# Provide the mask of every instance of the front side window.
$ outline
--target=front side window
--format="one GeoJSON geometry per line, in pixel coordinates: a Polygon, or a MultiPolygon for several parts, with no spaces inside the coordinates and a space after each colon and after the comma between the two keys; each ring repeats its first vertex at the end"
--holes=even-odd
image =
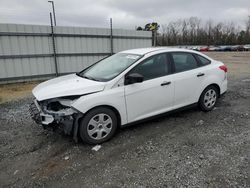
{"type": "Polygon", "coordinates": [[[140,55],[130,54],[121,53],[117,53],[117,54],[111,56],[107,58],[102,60],[94,65],[79,73],[77,73],[77,75],[88,79],[99,81],[108,81],[112,79],[118,75],[126,69],[131,65],[137,61],[141,56],[140,55]]]}
{"type": "Polygon", "coordinates": [[[167,75],[169,72],[169,68],[168,59],[166,55],[167,54],[159,54],[151,57],[142,62],[131,70],[130,73],[137,73],[141,74],[144,78],[144,80],[148,80],[167,75]]]}
{"type": "Polygon", "coordinates": [[[198,67],[197,62],[193,55],[191,53],[179,52],[174,52],[172,53],[171,53],[175,69],[175,72],[180,72],[190,70],[198,67]]]}

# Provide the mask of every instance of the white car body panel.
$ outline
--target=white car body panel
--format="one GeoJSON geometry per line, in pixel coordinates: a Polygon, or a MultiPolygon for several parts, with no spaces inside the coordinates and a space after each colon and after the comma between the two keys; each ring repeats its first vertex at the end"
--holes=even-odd
{"type": "Polygon", "coordinates": [[[98,106],[109,106],[115,108],[119,113],[121,118],[121,122],[122,124],[126,124],[128,122],[127,119],[126,106],[124,96],[124,87],[115,87],[117,88],[101,91],[103,92],[99,92],[92,94],[80,97],[76,102],[72,104],[73,107],[83,113],[85,113],[91,109],[98,106]]]}
{"type": "Polygon", "coordinates": [[[131,122],[143,119],[152,116],[171,110],[173,105],[174,95],[174,84],[164,85],[166,86],[161,86],[162,83],[167,82],[173,82],[172,78],[172,75],[168,75],[170,76],[165,76],[154,79],[148,80],[141,83],[138,83],[125,86],[125,97],[127,106],[128,122],[131,122]]]}
{"type": "Polygon", "coordinates": [[[105,83],[93,81],[79,77],[75,74],[71,74],[69,75],[63,76],[49,80],[40,84],[33,89],[33,95],[35,96],[38,101],[40,101],[52,98],[76,95],[83,95],[89,93],[97,92],[103,90],[105,86],[105,83]]]}
{"type": "Polygon", "coordinates": [[[198,102],[200,96],[202,92],[208,85],[217,84],[220,88],[220,94],[224,93],[227,89],[227,82],[226,73],[218,67],[224,64],[214,60],[205,55],[198,52],[184,49],[160,48],[146,48],[123,51],[122,53],[145,55],[135,63],[113,79],[107,82],[100,82],[89,80],[79,77],[75,74],[61,77],[50,80],[39,85],[33,89],[33,93],[38,101],[54,98],[75,95],[85,95],[73,101],[72,107],[84,114],[95,107],[102,106],[109,106],[117,110],[121,119],[121,125],[123,125],[149,117],[166,112],[191,104],[198,102]],[[191,70],[173,74],[129,85],[124,86],[124,77],[132,68],[147,58],[155,54],[167,52],[173,52],[171,51],[189,52],[201,55],[205,57],[211,61],[211,64],[191,70]],[[172,82],[169,85],[161,86],[162,82],[172,82]],[[206,76],[196,77],[198,73],[204,73],[206,76]]]}
{"type": "Polygon", "coordinates": [[[176,108],[187,105],[197,102],[197,100],[196,91],[199,90],[200,87],[202,83],[202,79],[204,79],[204,77],[197,77],[197,73],[198,74],[201,72],[198,67],[197,69],[195,69],[178,73],[174,74],[175,95],[174,100],[174,108],[176,108]]]}

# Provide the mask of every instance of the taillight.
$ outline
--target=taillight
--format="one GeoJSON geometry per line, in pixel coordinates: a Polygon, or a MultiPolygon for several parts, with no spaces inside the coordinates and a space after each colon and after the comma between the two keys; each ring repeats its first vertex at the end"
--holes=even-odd
{"type": "Polygon", "coordinates": [[[228,70],[226,66],[224,65],[218,67],[225,72],[226,73],[227,73],[227,69],[228,70]]]}

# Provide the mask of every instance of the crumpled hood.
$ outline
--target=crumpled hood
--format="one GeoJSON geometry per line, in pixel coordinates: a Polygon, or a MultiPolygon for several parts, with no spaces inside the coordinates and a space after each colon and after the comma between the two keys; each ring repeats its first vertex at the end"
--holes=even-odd
{"type": "Polygon", "coordinates": [[[76,95],[82,95],[95,92],[101,91],[105,88],[105,83],[103,82],[99,82],[83,78],[80,77],[75,74],[71,74],[69,75],[63,76],[46,81],[36,86],[32,91],[33,95],[35,96],[38,101],[59,97],[69,96],[76,95]]]}

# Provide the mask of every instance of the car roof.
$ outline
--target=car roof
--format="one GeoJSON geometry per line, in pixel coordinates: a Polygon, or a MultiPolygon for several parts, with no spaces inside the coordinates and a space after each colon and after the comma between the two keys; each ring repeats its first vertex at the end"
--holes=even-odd
{"type": "Polygon", "coordinates": [[[180,51],[183,52],[195,52],[192,50],[190,50],[178,48],[164,47],[151,47],[149,48],[144,48],[132,49],[119,52],[120,53],[135,54],[139,55],[143,55],[153,52],[159,51],[159,53],[162,52],[180,51]]]}

